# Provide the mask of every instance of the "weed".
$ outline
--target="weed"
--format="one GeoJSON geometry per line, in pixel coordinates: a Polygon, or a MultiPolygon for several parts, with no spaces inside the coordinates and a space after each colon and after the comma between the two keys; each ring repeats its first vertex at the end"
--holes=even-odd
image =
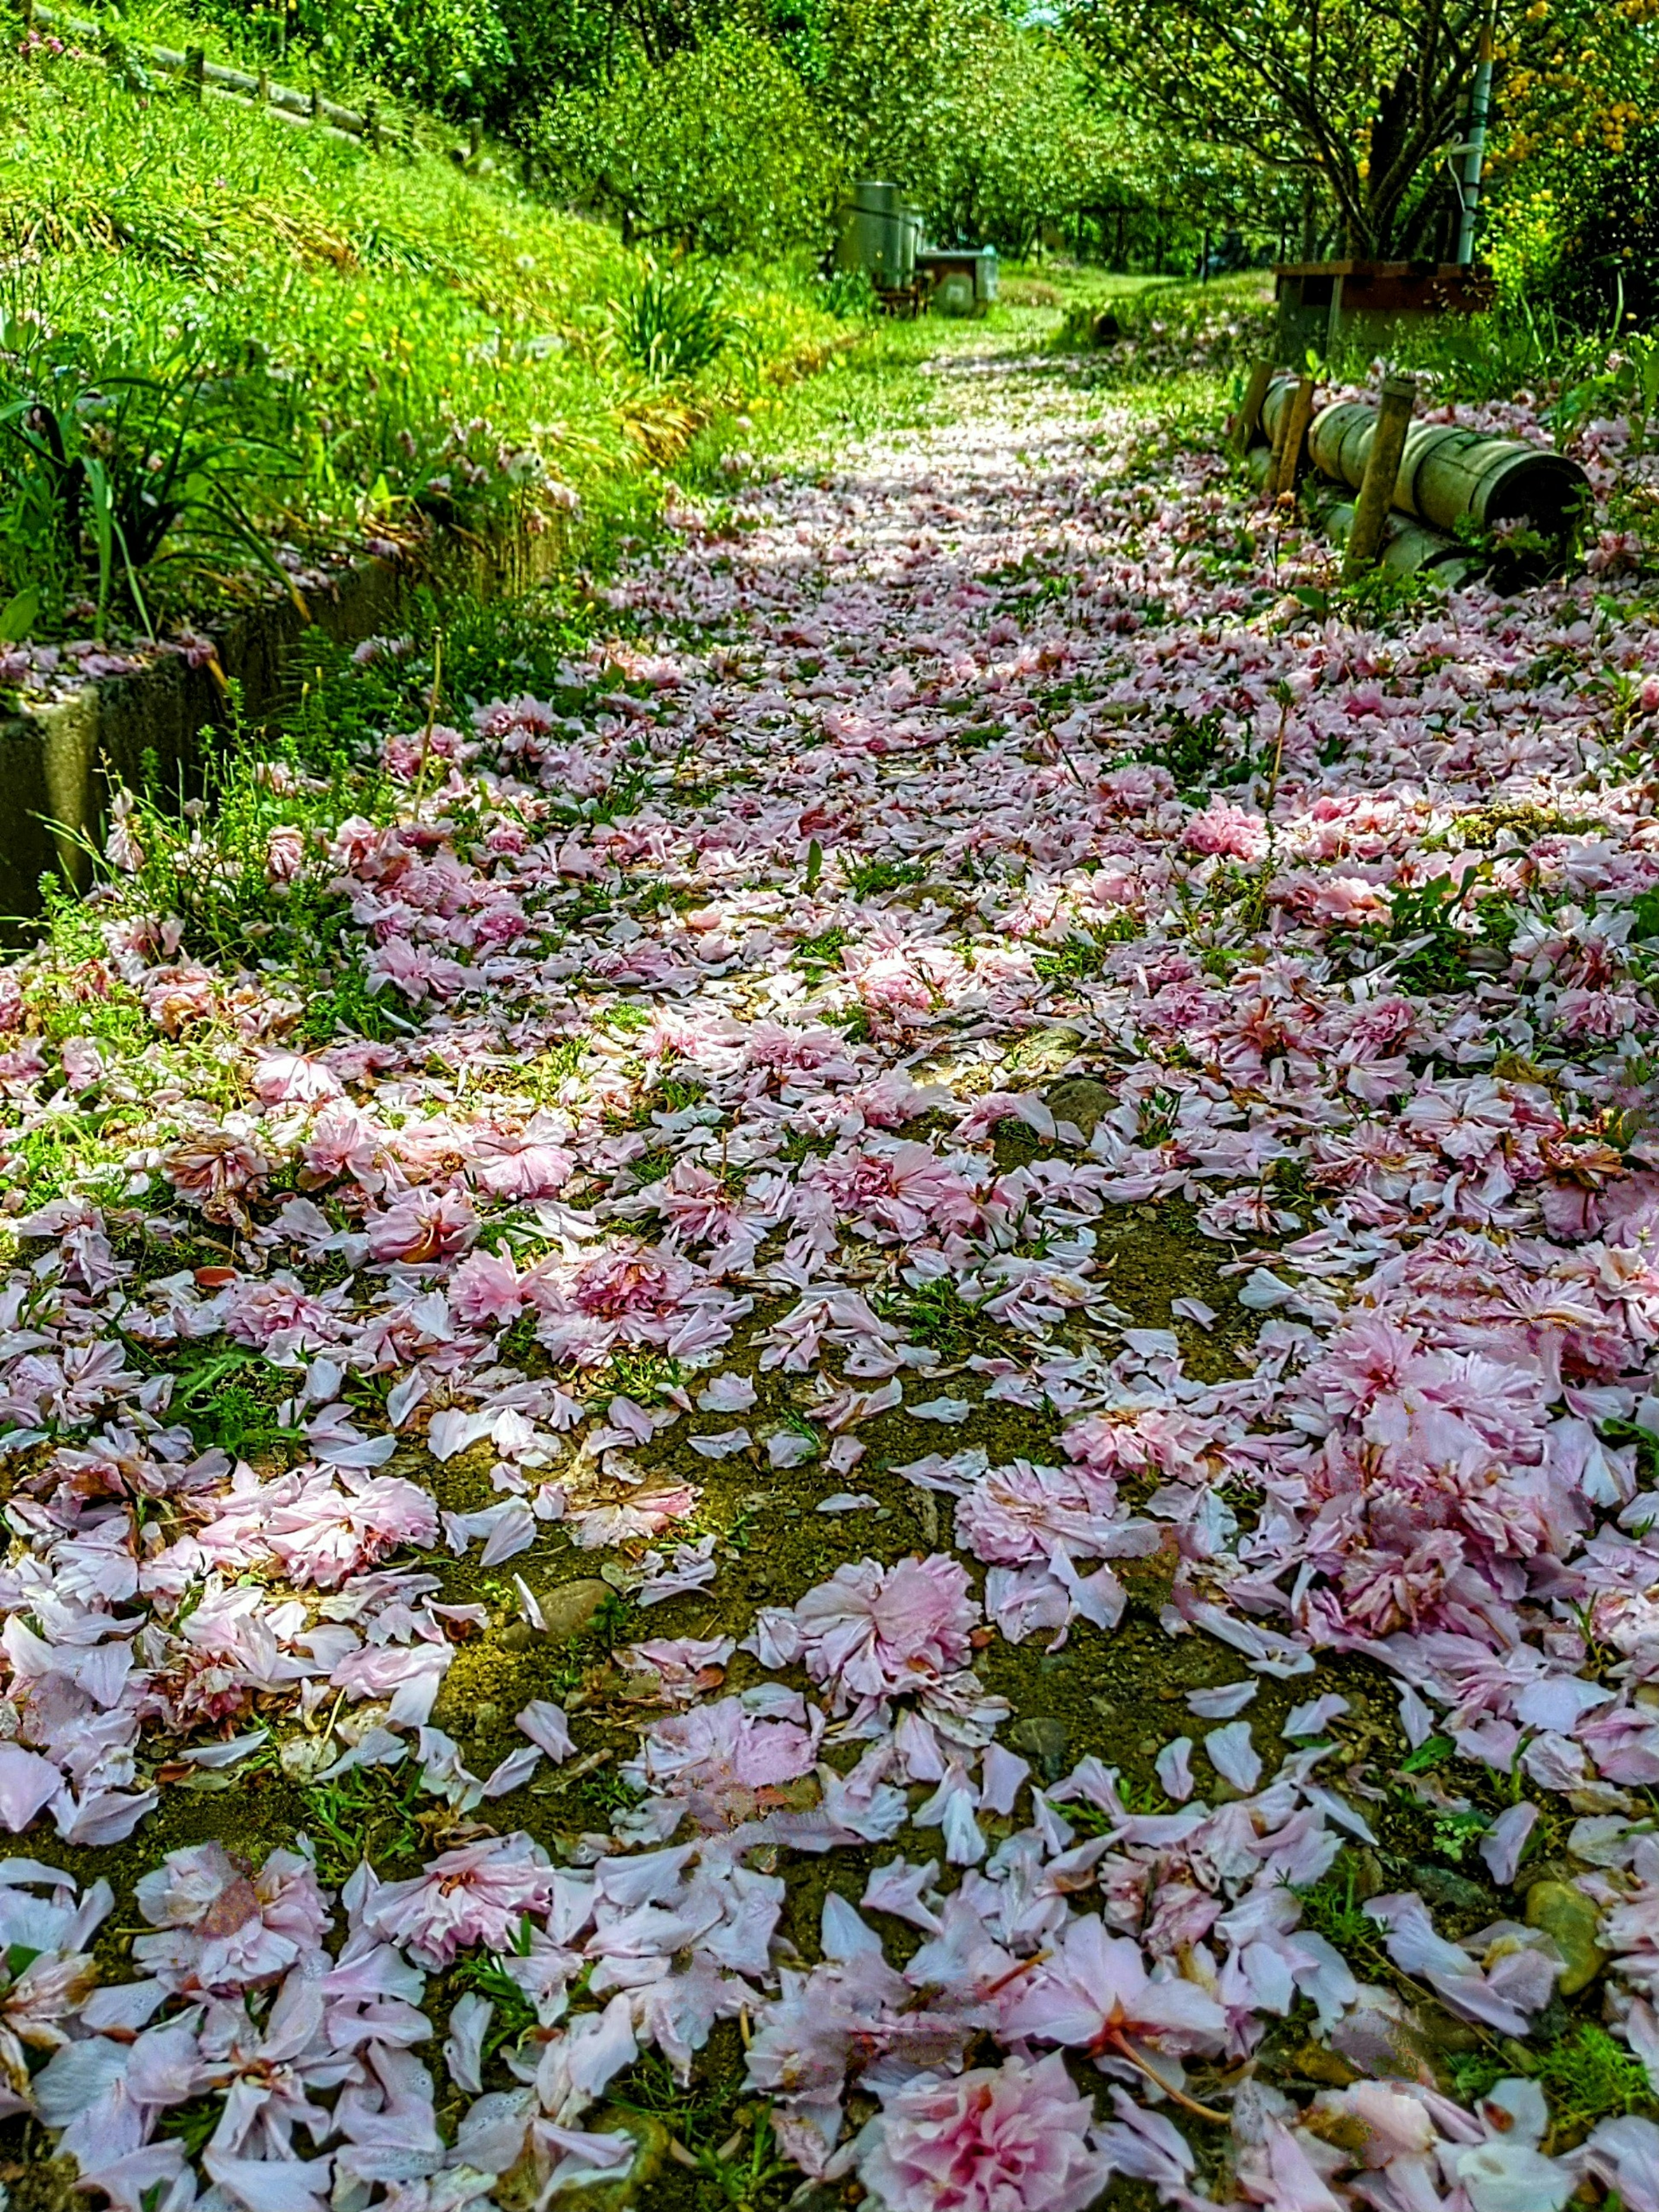
{"type": "Polygon", "coordinates": [[[845,927],[833,927],[817,934],[798,939],[792,951],[792,963],[801,969],[811,981],[818,981],[833,967],[839,966],[841,953],[849,939],[849,933],[845,927]]]}
{"type": "Polygon", "coordinates": [[[599,1388],[607,1394],[625,1395],[643,1405],[653,1402],[683,1384],[684,1370],[679,1361],[672,1356],[644,1349],[622,1349],[614,1351],[600,1380],[599,1388]]]}
{"type": "Polygon", "coordinates": [[[1577,2141],[1603,2118],[1636,2112],[1653,2114],[1656,2103],[1644,2065],[1632,2051],[1614,2041],[1603,2027],[1585,2021],[1537,2052],[1514,2040],[1505,2042],[1501,2053],[1487,2050],[1453,2054],[1448,2063],[1458,2098],[1468,2103],[1486,2094],[1501,2077],[1518,2074],[1532,2076],[1546,2092],[1557,2137],[1565,2143],[1577,2141]]]}
{"type": "Polygon", "coordinates": [[[852,898],[861,902],[923,879],[926,871],[920,862],[901,862],[876,859],[859,861],[845,853],[840,856],[841,870],[852,898]]]}
{"type": "Polygon", "coordinates": [[[276,1421],[277,1401],[292,1394],[295,1377],[270,1366],[262,1355],[248,1347],[185,1344],[177,1363],[155,1364],[154,1372],[170,1372],[175,1379],[168,1403],[168,1413],[188,1428],[199,1450],[217,1448],[234,1459],[249,1457],[276,1444],[303,1440],[303,1430],[276,1421]]]}
{"type": "MultiPolygon", "coordinates": [[[[537,2023],[537,2014],[520,1985],[497,1955],[478,1955],[457,1961],[449,1978],[456,1991],[471,1990],[489,1998],[495,2010],[483,2047],[485,2055],[490,2057],[509,2043],[516,2046],[537,2023]]],[[[520,1957],[529,1954],[532,1923],[527,1916],[521,1922],[516,1951],[520,1957]]]]}
{"type": "Polygon", "coordinates": [[[1059,949],[1033,953],[1032,971],[1042,981],[1059,982],[1097,980],[1104,974],[1111,945],[1135,941],[1141,934],[1140,924],[1127,911],[1101,924],[1094,933],[1083,933],[1069,937],[1059,949]]]}
{"type": "Polygon", "coordinates": [[[709,2082],[680,2081],[666,2060],[657,2051],[648,2050],[612,2085],[610,2100],[622,2108],[659,2118],[684,2145],[696,2151],[724,2141],[732,2132],[734,2112],[743,2094],[740,2077],[734,2073],[709,2082]]]}
{"type": "Polygon", "coordinates": [[[617,344],[625,360],[655,382],[669,382],[685,378],[710,365],[738,336],[738,323],[721,306],[722,281],[719,270],[647,265],[646,271],[623,296],[612,321],[617,344]]]}
{"type": "Polygon", "coordinates": [[[329,1887],[342,1887],[364,1862],[379,1869],[386,1864],[415,1861],[425,1856],[425,1840],[416,1814],[422,1787],[420,1761],[409,1759],[399,1767],[361,1767],[301,1792],[319,1878],[329,1887]]]}
{"type": "Polygon", "coordinates": [[[1330,1942],[1344,1956],[1374,1960],[1382,1956],[1378,1925],[1367,1917],[1355,1894],[1355,1873],[1351,1863],[1338,1862],[1342,1872],[1334,1869],[1317,1882],[1295,1891],[1301,1903],[1303,1923],[1330,1942]]]}
{"type": "Polygon", "coordinates": [[[934,1351],[948,1362],[962,1358],[982,1344],[985,1331],[976,1304],[963,1299],[955,1281],[939,1277],[916,1285],[878,1292],[873,1302],[878,1316],[902,1326],[908,1340],[934,1351]]]}
{"type": "Polygon", "coordinates": [[[1474,1808],[1437,1814],[1432,1821],[1433,1845],[1437,1852],[1455,1864],[1461,1863],[1471,1845],[1486,1832],[1491,1825],[1490,1816],[1474,1808]]]}
{"type": "Polygon", "coordinates": [[[1224,711],[1216,708],[1197,719],[1176,709],[1165,720],[1164,735],[1131,757],[1140,763],[1166,768],[1184,796],[1196,792],[1200,798],[1212,789],[1248,781],[1254,766],[1247,743],[1230,736],[1224,711]]]}

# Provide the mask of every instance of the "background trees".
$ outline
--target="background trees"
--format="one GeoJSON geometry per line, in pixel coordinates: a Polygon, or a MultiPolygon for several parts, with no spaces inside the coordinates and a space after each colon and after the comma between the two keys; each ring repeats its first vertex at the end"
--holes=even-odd
{"type": "Polygon", "coordinates": [[[279,23],[330,67],[360,68],[418,99],[534,147],[572,203],[614,215],[629,238],[713,252],[768,252],[828,245],[839,191],[854,175],[883,173],[900,181],[941,240],[987,240],[1018,255],[1045,243],[1128,266],[1192,275],[1208,253],[1236,260],[1306,252],[1441,258],[1455,226],[1452,158],[1467,130],[1470,82],[1483,30],[1494,33],[1497,71],[1485,246],[1507,286],[1579,313],[1655,295],[1654,143],[1659,124],[1659,0],[193,0],[196,7],[269,38],[279,23]]]}

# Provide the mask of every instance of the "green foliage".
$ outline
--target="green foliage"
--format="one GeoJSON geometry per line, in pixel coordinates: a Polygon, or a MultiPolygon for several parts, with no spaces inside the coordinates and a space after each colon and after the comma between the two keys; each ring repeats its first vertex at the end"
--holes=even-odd
{"type": "Polygon", "coordinates": [[[306,1830],[313,1844],[319,1879],[331,1888],[343,1886],[365,1861],[378,1870],[423,1856],[426,1845],[417,1818],[422,1790],[420,1761],[409,1758],[396,1767],[379,1766],[354,1768],[331,1782],[304,1790],[306,1830]]]}
{"type": "Polygon", "coordinates": [[[812,981],[821,981],[829,970],[840,968],[842,951],[849,940],[850,933],[844,927],[834,926],[820,933],[798,939],[793,950],[792,963],[803,970],[812,981]]]}
{"type": "Polygon", "coordinates": [[[1131,914],[1125,912],[1100,925],[1093,933],[1081,933],[1069,937],[1059,949],[1033,953],[1032,965],[1035,974],[1044,981],[1071,982],[1097,980],[1104,974],[1111,945],[1134,941],[1141,933],[1140,927],[1131,914]]]}
{"type": "Polygon", "coordinates": [[[877,312],[877,298],[872,282],[866,270],[836,269],[821,278],[817,299],[823,309],[839,320],[848,321],[868,319],[877,312]]]}
{"type": "Polygon", "coordinates": [[[273,1368],[258,1353],[246,1346],[185,1346],[182,1358],[163,1368],[176,1377],[168,1403],[169,1417],[187,1427],[198,1449],[220,1449],[234,1459],[250,1456],[276,1443],[301,1439],[302,1430],[277,1424],[275,1409],[281,1399],[292,1394],[294,1377],[273,1368]]]}
{"type": "MultiPolygon", "coordinates": [[[[483,2048],[487,2057],[508,2045],[517,2045],[537,2024],[537,2015],[522,1987],[499,1957],[480,1954],[458,1960],[449,1976],[450,1985],[457,1993],[470,1990],[487,1997],[495,2007],[495,2014],[483,2048]]],[[[520,1923],[519,1955],[528,1955],[531,1924],[527,1917],[520,1923]]]]}
{"type": "Polygon", "coordinates": [[[163,564],[204,566],[231,558],[279,574],[243,504],[248,492],[273,486],[282,472],[282,450],[256,427],[271,416],[261,372],[251,367],[233,378],[219,374],[194,332],[137,369],[138,349],[125,341],[106,346],[86,333],[55,331],[28,312],[10,315],[0,330],[0,586],[27,600],[29,627],[58,629],[89,602],[100,639],[116,590],[147,631],[163,564]]]}
{"type": "Polygon", "coordinates": [[[733,23],[698,46],[683,49],[654,70],[638,55],[631,56],[603,88],[574,90],[554,104],[539,128],[539,147],[573,193],[617,214],[629,240],[672,242],[703,253],[772,252],[820,232],[833,196],[831,154],[799,80],[765,40],[733,23]]]}
{"type": "Polygon", "coordinates": [[[877,859],[860,860],[844,853],[840,857],[841,870],[850,896],[856,900],[868,900],[922,879],[927,871],[921,863],[877,859]]]}
{"type": "MultiPolygon", "coordinates": [[[[372,153],[231,100],[193,103],[163,88],[140,110],[118,76],[72,51],[57,58],[0,53],[0,234],[31,242],[0,270],[0,629],[46,635],[156,628],[283,589],[319,556],[422,539],[434,523],[471,529],[511,523],[575,491],[603,514],[648,443],[629,428],[639,376],[611,337],[614,303],[638,284],[641,266],[603,227],[553,212],[496,176],[464,173],[437,151],[372,153]]],[[[718,313],[744,343],[680,349],[699,409],[742,405],[770,361],[819,347],[835,329],[798,287],[771,289],[730,271],[718,313]]]]}
{"type": "Polygon", "coordinates": [[[672,382],[691,375],[716,359],[735,337],[738,326],[720,306],[721,282],[719,270],[649,264],[618,304],[615,321],[617,341],[624,358],[654,382],[672,382]]]}
{"type": "Polygon", "coordinates": [[[1164,719],[1158,737],[1128,757],[1136,762],[1166,769],[1184,797],[1200,796],[1212,789],[1231,787],[1248,781],[1256,768],[1245,732],[1229,730],[1227,716],[1218,708],[1195,718],[1175,708],[1164,719]]]}
{"type": "Polygon", "coordinates": [[[1487,2049],[1451,2055],[1448,2063],[1457,2096],[1468,2103],[1486,2094],[1499,2079],[1514,2075],[1531,2075],[1545,2091],[1559,2143],[1576,2143],[1601,2119],[1634,2112],[1653,2114],[1656,2105],[1644,2064],[1630,2049],[1615,2042],[1602,2026],[1583,2021],[1539,2051],[1510,2039],[1498,2051],[1487,2049]]]}
{"type": "Polygon", "coordinates": [[[960,1359],[983,1345],[986,1326],[981,1318],[977,1304],[964,1299],[953,1279],[941,1277],[927,1280],[915,1287],[904,1286],[877,1293],[874,1302],[878,1315],[902,1327],[908,1340],[933,1350],[947,1361],[960,1359]]]}

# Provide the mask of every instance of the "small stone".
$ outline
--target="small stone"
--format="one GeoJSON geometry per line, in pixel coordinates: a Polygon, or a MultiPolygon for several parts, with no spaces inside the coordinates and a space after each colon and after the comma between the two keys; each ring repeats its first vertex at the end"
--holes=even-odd
{"type": "Polygon", "coordinates": [[[1534,1881],[1528,1889],[1525,1923],[1552,1936],[1565,1962],[1557,1986],[1561,1996],[1571,1996],[1588,1986],[1603,1970],[1607,1956],[1596,1940],[1601,1917],[1597,1906],[1577,1887],[1557,1881],[1534,1881]]]}
{"type": "Polygon", "coordinates": [[[1057,1121],[1072,1122],[1080,1130],[1085,1141],[1091,1139],[1098,1122],[1115,1109],[1118,1102],[1115,1094],[1105,1084],[1089,1077],[1070,1077],[1052,1086],[1045,1095],[1045,1102],[1057,1121]]]}
{"type": "Polygon", "coordinates": [[[1310,2040],[1293,2054],[1291,2063],[1295,2070],[1303,2076],[1339,2088],[1346,2088],[1362,2077],[1358,2069],[1335,2052],[1310,2040]]]}
{"type": "Polygon", "coordinates": [[[1063,1722],[1049,1717],[1032,1717],[1018,1721],[1008,1733],[1010,1747],[1030,1759],[1039,1770],[1047,1782],[1059,1779],[1065,1770],[1069,1744],[1069,1732],[1063,1722]]]}
{"type": "Polygon", "coordinates": [[[577,1638],[587,1629],[612,1595],[609,1584],[594,1577],[562,1583],[538,1594],[538,1601],[549,1636],[565,1642],[577,1638]]]}
{"type": "Polygon", "coordinates": [[[1480,1913],[1492,1917],[1492,1900],[1489,1893],[1471,1879],[1448,1869],[1427,1864],[1413,1867],[1413,1881],[1421,1894],[1431,1903],[1455,1911],[1480,1913]]]}
{"type": "Polygon", "coordinates": [[[290,1780],[302,1784],[308,1784],[338,1755],[338,1747],[330,1735],[316,1736],[298,1735],[282,1743],[278,1753],[278,1763],[283,1774],[290,1780]]]}
{"type": "MultiPolygon", "coordinates": [[[[661,2175],[667,2163],[669,2132],[662,2119],[624,2107],[604,2106],[587,2123],[594,2133],[626,2133],[634,2136],[640,2147],[630,2166],[618,2173],[559,2192],[560,2212],[630,2212],[661,2175]]],[[[532,2212],[544,2194],[544,2172],[528,2154],[497,2182],[490,2198],[506,2212],[532,2212]]]]}
{"type": "Polygon", "coordinates": [[[1078,1055],[1085,1042],[1082,1030],[1064,1024],[1024,1037],[1008,1057],[1027,1073],[1048,1069],[1056,1070],[1078,1055]]]}
{"type": "Polygon", "coordinates": [[[531,1649],[534,1640],[534,1632],[527,1622],[517,1621],[510,1624],[501,1631],[499,1640],[503,1649],[515,1652],[524,1652],[531,1649]]]}

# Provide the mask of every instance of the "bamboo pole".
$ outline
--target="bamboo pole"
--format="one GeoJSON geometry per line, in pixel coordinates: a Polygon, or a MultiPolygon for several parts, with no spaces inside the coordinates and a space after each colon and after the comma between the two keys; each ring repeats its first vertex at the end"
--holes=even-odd
{"type": "Polygon", "coordinates": [[[1272,484],[1275,497],[1294,491],[1299,477],[1309,428],[1312,419],[1315,386],[1313,377],[1304,374],[1300,379],[1287,413],[1285,435],[1279,456],[1278,473],[1272,484]]]}
{"type": "Polygon", "coordinates": [[[1376,564],[1392,501],[1417,393],[1416,378],[1402,374],[1386,378],[1346,547],[1343,568],[1344,580],[1351,580],[1376,564]]]}
{"type": "Polygon", "coordinates": [[[1262,407],[1272,376],[1273,365],[1269,359],[1259,358],[1252,363],[1241,406],[1233,425],[1231,443],[1234,453],[1241,456],[1247,451],[1260,425],[1262,407]]]}

